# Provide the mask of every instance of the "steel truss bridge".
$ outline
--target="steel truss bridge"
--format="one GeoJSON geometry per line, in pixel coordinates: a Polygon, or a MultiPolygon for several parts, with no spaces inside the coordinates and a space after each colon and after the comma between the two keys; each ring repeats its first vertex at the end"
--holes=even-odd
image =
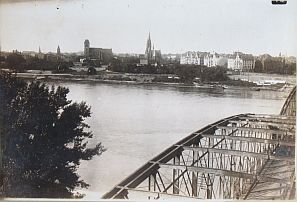
{"type": "Polygon", "coordinates": [[[288,97],[279,115],[253,114],[241,114],[222,119],[203,128],[191,134],[170,147],[148,162],[116,186],[101,198],[106,199],[168,199],[172,198],[221,199],[250,199],[254,200],[259,199],[271,200],[276,199],[293,199],[295,196],[295,136],[296,114],[296,86],[288,97]]]}

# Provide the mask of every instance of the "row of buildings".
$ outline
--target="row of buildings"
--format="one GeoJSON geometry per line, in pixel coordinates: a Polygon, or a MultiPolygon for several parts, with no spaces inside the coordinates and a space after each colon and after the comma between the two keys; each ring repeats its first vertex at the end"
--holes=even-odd
{"type": "MultiPolygon", "coordinates": [[[[80,54],[73,54],[61,53],[60,45],[59,47],[58,45],[56,53],[42,53],[40,47],[38,52],[30,51],[25,51],[21,52],[22,55],[26,60],[33,57],[50,61],[65,61],[67,62],[77,60],[78,57],[82,59],[81,61],[88,60],[94,61],[90,64],[103,65],[110,65],[113,58],[117,58],[126,63],[137,63],[140,65],[146,65],[150,64],[157,65],[171,63],[198,65],[210,67],[221,66],[226,67],[231,70],[240,71],[250,71],[254,69],[256,65],[256,61],[261,61],[264,70],[268,66],[263,63],[267,60],[272,60],[271,57],[265,56],[266,55],[255,57],[250,54],[246,54],[239,52],[235,52],[232,54],[220,54],[213,52],[188,51],[182,54],[162,54],[160,50],[156,49],[152,42],[150,32],[149,34],[146,43],[144,54],[114,54],[111,48],[103,48],[91,47],[88,38],[84,42],[84,52],[80,54]]],[[[296,61],[296,58],[289,58],[285,62],[296,61]]],[[[285,58],[280,56],[277,58],[285,58]]]]}
{"type": "Polygon", "coordinates": [[[218,54],[216,53],[202,52],[189,51],[181,55],[180,60],[180,64],[184,64],[201,65],[209,67],[222,66],[224,66],[231,70],[246,71],[250,70],[254,68],[255,59],[254,58],[251,54],[244,54],[240,52],[235,52],[232,54],[218,54]]]}
{"type": "Polygon", "coordinates": [[[219,54],[215,53],[199,52],[189,51],[181,55],[180,60],[180,64],[186,64],[201,65],[205,66],[210,67],[221,65],[222,65],[223,61],[221,60],[223,59],[219,54]]]}
{"type": "Polygon", "coordinates": [[[25,51],[19,52],[16,50],[12,52],[17,53],[18,53],[22,55],[24,59],[29,60],[27,59],[33,58],[37,58],[42,60],[53,61],[62,61],[69,62],[71,59],[64,54],[61,53],[61,50],[59,44],[55,53],[51,52],[47,53],[44,53],[42,52],[40,46],[38,52],[32,51],[25,51]]]}

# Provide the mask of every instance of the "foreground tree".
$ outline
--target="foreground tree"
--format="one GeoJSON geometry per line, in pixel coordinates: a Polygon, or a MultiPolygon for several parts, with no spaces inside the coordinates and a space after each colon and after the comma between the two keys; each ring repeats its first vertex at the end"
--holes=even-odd
{"type": "Polygon", "coordinates": [[[80,179],[76,172],[81,160],[90,160],[93,156],[101,154],[104,150],[100,142],[93,148],[87,148],[87,139],[92,137],[92,133],[85,130],[90,127],[84,121],[85,118],[90,117],[90,108],[84,102],[80,103],[73,103],[67,99],[68,89],[63,87],[51,88],[50,90],[45,84],[38,82],[33,82],[29,84],[20,81],[5,74],[0,74],[0,96],[1,102],[0,117],[2,161],[3,180],[2,191],[5,197],[50,197],[67,198],[81,195],[73,193],[75,188],[87,188],[88,184],[80,179]]]}

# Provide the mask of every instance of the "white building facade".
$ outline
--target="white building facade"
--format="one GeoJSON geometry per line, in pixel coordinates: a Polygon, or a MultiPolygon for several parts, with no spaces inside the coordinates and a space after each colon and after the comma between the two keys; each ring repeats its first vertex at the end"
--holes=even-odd
{"type": "Polygon", "coordinates": [[[239,57],[238,53],[235,58],[229,58],[228,61],[228,69],[241,71],[243,68],[243,60],[239,57]]]}
{"type": "Polygon", "coordinates": [[[198,53],[197,52],[189,51],[181,55],[180,60],[180,64],[186,64],[201,65],[201,60],[198,53]]]}
{"type": "Polygon", "coordinates": [[[238,52],[235,57],[233,56],[232,55],[229,59],[228,57],[228,69],[238,71],[249,71],[253,69],[254,67],[254,60],[253,56],[249,55],[243,55],[239,56],[238,52]]]}
{"type": "Polygon", "coordinates": [[[211,67],[219,66],[218,65],[218,61],[222,58],[216,53],[211,53],[213,54],[207,53],[208,54],[204,55],[204,59],[203,60],[204,66],[211,67]]]}
{"type": "Polygon", "coordinates": [[[181,55],[180,60],[180,64],[186,64],[201,65],[209,67],[214,67],[219,65],[220,61],[222,58],[219,54],[215,53],[196,52],[192,51],[189,51],[181,55]]]}

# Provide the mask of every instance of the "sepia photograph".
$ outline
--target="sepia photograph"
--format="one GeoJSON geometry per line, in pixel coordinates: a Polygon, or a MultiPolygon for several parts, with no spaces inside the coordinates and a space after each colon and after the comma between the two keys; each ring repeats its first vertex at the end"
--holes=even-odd
{"type": "Polygon", "coordinates": [[[292,0],[122,0],[0,0],[0,200],[14,201],[67,200],[73,201],[150,200],[291,200],[296,198],[295,148],[296,118],[297,1],[292,0]]]}

